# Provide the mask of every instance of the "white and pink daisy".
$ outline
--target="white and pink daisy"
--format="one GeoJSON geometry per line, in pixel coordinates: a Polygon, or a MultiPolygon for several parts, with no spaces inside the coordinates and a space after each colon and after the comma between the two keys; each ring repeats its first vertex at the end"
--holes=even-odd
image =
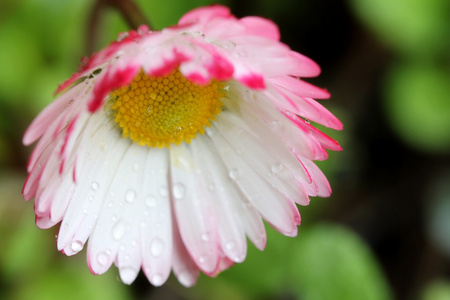
{"type": "Polygon", "coordinates": [[[247,237],[259,249],[265,249],[266,237],[263,219],[284,235],[295,236],[301,219],[296,204],[308,205],[310,196],[328,197],[331,192],[327,179],[312,161],[327,159],[326,149],[341,150],[339,144],[310,125],[309,120],[334,129],[342,129],[340,121],[314,100],[328,98],[330,93],[298,79],[317,75],[321,72],[317,64],[281,43],[277,26],[270,21],[259,17],[235,18],[224,6],[211,6],[193,10],[182,17],[177,25],[160,31],[150,31],[145,26],[121,35],[119,40],[86,60],[81,70],[59,87],[57,99],[39,114],[25,133],[23,141],[27,146],[38,140],[28,165],[29,175],[23,189],[25,200],[35,199],[36,225],[41,228],[50,228],[61,221],[57,242],[58,249],[68,255],[76,254],[86,246],[88,265],[93,274],[103,274],[113,263],[118,267],[122,281],[128,284],[134,281],[141,268],[151,283],[158,286],[164,283],[172,270],[184,286],[194,285],[200,271],[212,277],[236,262],[244,262],[247,250],[247,237]]]}

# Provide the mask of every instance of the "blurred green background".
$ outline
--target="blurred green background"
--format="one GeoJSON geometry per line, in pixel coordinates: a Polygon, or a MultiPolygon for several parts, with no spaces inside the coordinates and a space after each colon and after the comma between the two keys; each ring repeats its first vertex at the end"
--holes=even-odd
{"type": "MultiPolygon", "coordinates": [[[[340,132],[325,131],[340,142],[345,151],[331,154],[330,159],[319,164],[330,179],[334,192],[330,199],[313,199],[310,206],[299,208],[303,218],[298,238],[287,238],[268,228],[268,247],[263,253],[250,246],[246,261],[212,279],[202,275],[195,287],[188,289],[182,287],[173,277],[161,288],[153,288],[142,275],[129,287],[120,282],[116,268],[101,276],[91,276],[85,261],[85,253],[68,258],[56,250],[57,228],[45,231],[35,228],[32,203],[26,203],[21,196],[21,188],[26,176],[25,164],[32,149],[21,144],[23,132],[36,114],[51,101],[56,87],[77,69],[81,57],[87,55],[86,35],[94,1],[20,0],[0,0],[0,13],[0,299],[34,300],[39,299],[107,299],[114,300],[137,299],[302,299],[307,300],[402,299],[437,300],[450,299],[450,0],[316,0],[285,0],[219,1],[195,0],[136,1],[157,29],[174,24],[183,13],[195,7],[216,2],[228,5],[236,16],[259,15],[272,19],[280,26],[282,41],[318,62],[323,70],[322,75],[309,81],[332,92],[332,101],[321,102],[344,122],[344,130],[340,132]]],[[[102,13],[102,28],[95,46],[103,47],[120,32],[129,30],[117,12],[109,8],[102,13]]]]}

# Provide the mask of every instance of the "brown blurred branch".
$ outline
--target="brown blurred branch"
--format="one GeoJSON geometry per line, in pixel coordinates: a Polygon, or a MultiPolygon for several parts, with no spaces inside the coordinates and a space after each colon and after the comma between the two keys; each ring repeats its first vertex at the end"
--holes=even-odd
{"type": "Polygon", "coordinates": [[[131,0],[97,0],[94,5],[91,12],[89,20],[87,36],[87,40],[86,49],[88,54],[94,52],[97,48],[96,42],[99,40],[98,38],[101,32],[102,19],[103,11],[108,8],[113,8],[120,12],[122,16],[130,28],[137,29],[140,25],[145,24],[151,27],[150,21],[147,19],[135,3],[131,0]]]}

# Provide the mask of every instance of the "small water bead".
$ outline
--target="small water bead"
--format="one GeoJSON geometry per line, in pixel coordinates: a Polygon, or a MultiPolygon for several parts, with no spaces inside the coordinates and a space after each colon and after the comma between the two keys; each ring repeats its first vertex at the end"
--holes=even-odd
{"type": "Polygon", "coordinates": [[[150,251],[153,257],[158,257],[162,254],[164,249],[164,245],[163,241],[159,238],[154,238],[156,239],[153,239],[150,245],[150,251]]]}
{"type": "Polygon", "coordinates": [[[161,186],[159,190],[159,194],[164,197],[168,196],[168,191],[167,187],[163,186],[161,186]]]}
{"type": "Polygon", "coordinates": [[[109,256],[106,252],[102,251],[98,253],[97,258],[97,262],[102,266],[106,266],[108,264],[109,260],[109,256]]]}
{"type": "Polygon", "coordinates": [[[110,209],[111,208],[114,206],[114,202],[113,201],[109,201],[107,205],[110,209]]]}
{"type": "Polygon", "coordinates": [[[127,226],[127,225],[123,220],[119,220],[114,226],[112,230],[112,235],[115,240],[121,240],[124,236],[126,232],[127,226]]]}
{"type": "Polygon", "coordinates": [[[236,180],[240,178],[240,170],[236,168],[234,168],[229,171],[229,177],[234,180],[236,180]]]}
{"type": "Polygon", "coordinates": [[[83,208],[82,211],[83,214],[87,215],[88,211],[87,208],[83,208]]]}
{"type": "Polygon", "coordinates": [[[162,285],[164,283],[163,278],[160,274],[155,274],[151,277],[151,281],[153,285],[158,286],[162,285]]]}
{"type": "Polygon", "coordinates": [[[155,207],[157,204],[157,198],[155,196],[151,195],[148,196],[144,198],[146,199],[144,200],[146,205],[151,208],[155,207]]]}
{"type": "Polygon", "coordinates": [[[131,284],[134,280],[136,277],[138,273],[138,271],[131,267],[123,267],[119,269],[120,276],[123,282],[127,284],[131,284]]]}
{"type": "Polygon", "coordinates": [[[94,199],[94,197],[93,196],[89,196],[88,200],[92,202],[94,199]]]}
{"type": "Polygon", "coordinates": [[[95,191],[99,189],[99,183],[95,181],[91,183],[91,189],[95,191]]]}
{"type": "Polygon", "coordinates": [[[147,226],[145,225],[147,225],[145,221],[141,221],[140,223],[140,227],[143,228],[147,226]]]}
{"type": "Polygon", "coordinates": [[[173,186],[173,195],[175,198],[176,199],[182,199],[185,195],[185,193],[186,189],[184,185],[180,183],[178,183],[173,186]]]}
{"type": "Polygon", "coordinates": [[[215,185],[212,183],[208,185],[208,189],[211,191],[214,191],[215,189],[215,185]]]}
{"type": "Polygon", "coordinates": [[[236,245],[234,241],[230,241],[226,243],[226,249],[228,250],[232,250],[234,249],[236,245]]]}
{"type": "Polygon", "coordinates": [[[83,248],[84,244],[80,241],[74,241],[73,243],[72,241],[71,247],[72,251],[77,252],[81,251],[83,248]]]}
{"type": "Polygon", "coordinates": [[[195,279],[192,275],[188,270],[182,270],[178,276],[178,279],[181,284],[185,286],[190,286],[194,283],[195,279]]]}
{"type": "Polygon", "coordinates": [[[274,163],[271,167],[272,172],[275,174],[276,174],[282,171],[284,167],[281,163],[277,162],[278,163],[274,163]]]}
{"type": "Polygon", "coordinates": [[[200,256],[198,260],[200,264],[205,264],[207,260],[207,257],[205,255],[201,255],[203,256],[200,256]]]}
{"type": "Polygon", "coordinates": [[[129,203],[133,202],[135,199],[137,195],[136,191],[135,191],[131,189],[129,190],[125,193],[125,201],[129,203]]]}
{"type": "Polygon", "coordinates": [[[201,235],[201,239],[206,242],[207,240],[208,242],[211,238],[211,234],[208,232],[206,232],[201,235]]]}

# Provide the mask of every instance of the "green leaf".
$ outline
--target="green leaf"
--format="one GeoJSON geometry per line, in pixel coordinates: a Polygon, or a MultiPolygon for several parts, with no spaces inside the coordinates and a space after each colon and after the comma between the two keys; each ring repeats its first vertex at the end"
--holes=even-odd
{"type": "Polygon", "coordinates": [[[439,280],[434,282],[427,286],[423,294],[422,300],[450,300],[450,283],[447,281],[441,280],[439,280]]]}
{"type": "Polygon", "coordinates": [[[435,53],[441,51],[443,47],[448,46],[448,31],[450,28],[450,24],[448,16],[449,4],[447,0],[381,0],[374,1],[370,0],[352,0],[351,3],[357,15],[373,30],[379,35],[381,39],[391,45],[397,50],[405,54],[418,54],[435,53]]]}
{"type": "Polygon", "coordinates": [[[431,65],[414,63],[400,65],[392,70],[387,79],[387,83],[385,91],[386,95],[384,104],[386,108],[387,114],[392,126],[402,138],[410,144],[425,151],[434,152],[448,151],[450,147],[450,103],[449,99],[450,91],[450,75],[431,65]]]}
{"type": "Polygon", "coordinates": [[[369,300],[386,300],[391,299],[390,291],[375,258],[367,246],[358,236],[348,229],[335,224],[322,224],[303,232],[291,258],[290,272],[292,276],[292,288],[297,291],[300,298],[306,300],[358,300],[362,299],[369,300]]]}

